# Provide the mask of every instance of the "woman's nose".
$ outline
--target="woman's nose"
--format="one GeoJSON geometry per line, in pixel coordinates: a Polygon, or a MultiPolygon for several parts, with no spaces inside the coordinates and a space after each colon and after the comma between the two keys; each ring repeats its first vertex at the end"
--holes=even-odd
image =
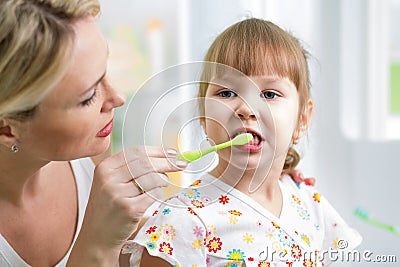
{"type": "Polygon", "coordinates": [[[107,83],[105,90],[104,89],[105,93],[104,101],[101,112],[106,112],[114,108],[121,106],[125,103],[126,99],[125,95],[121,92],[117,90],[111,85],[107,83]]]}

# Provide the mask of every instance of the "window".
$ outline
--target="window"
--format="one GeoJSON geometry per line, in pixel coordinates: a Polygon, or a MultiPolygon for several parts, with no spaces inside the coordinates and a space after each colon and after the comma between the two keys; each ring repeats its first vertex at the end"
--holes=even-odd
{"type": "Polygon", "coordinates": [[[348,138],[355,140],[365,139],[371,141],[377,141],[400,140],[400,30],[397,26],[400,22],[400,0],[368,0],[366,1],[342,1],[341,52],[341,123],[343,131],[348,138]]]}

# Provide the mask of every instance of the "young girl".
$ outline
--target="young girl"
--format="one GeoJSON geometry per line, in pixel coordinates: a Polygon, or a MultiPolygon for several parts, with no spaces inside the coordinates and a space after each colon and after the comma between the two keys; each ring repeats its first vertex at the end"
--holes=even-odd
{"type": "Polygon", "coordinates": [[[359,234],[348,226],[327,201],[312,187],[302,184],[296,184],[289,176],[279,179],[282,171],[297,165],[299,158],[292,146],[297,143],[308,127],[314,106],[309,93],[310,88],[307,53],[301,46],[298,40],[271,22],[258,19],[247,19],[231,26],[218,36],[209,49],[204,61],[218,63],[215,68],[205,68],[203,76],[210,83],[201,83],[199,91],[199,105],[202,118],[201,123],[208,138],[215,143],[222,143],[243,132],[251,133],[254,139],[247,145],[229,148],[218,151],[219,162],[216,168],[186,189],[166,201],[156,210],[137,235],[132,246],[131,266],[324,266],[332,260],[340,260],[340,258],[329,259],[329,251],[351,249],[361,242],[359,234]],[[218,64],[224,64],[229,71],[220,70],[218,64]],[[239,71],[242,75],[237,75],[230,67],[239,71]],[[207,78],[209,74],[217,74],[217,77],[207,78]]]}

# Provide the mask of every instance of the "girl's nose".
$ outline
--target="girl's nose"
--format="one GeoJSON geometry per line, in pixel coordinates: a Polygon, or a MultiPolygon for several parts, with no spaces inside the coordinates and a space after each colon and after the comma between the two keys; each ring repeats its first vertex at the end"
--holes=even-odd
{"type": "Polygon", "coordinates": [[[236,117],[237,117],[242,120],[255,119],[256,119],[256,115],[254,110],[249,105],[249,104],[244,101],[241,101],[241,102],[238,106],[235,112],[236,117]]]}
{"type": "Polygon", "coordinates": [[[121,106],[125,103],[126,99],[125,95],[121,92],[116,90],[113,86],[107,83],[105,86],[104,91],[104,102],[101,111],[103,112],[107,112],[114,108],[121,106]]]}

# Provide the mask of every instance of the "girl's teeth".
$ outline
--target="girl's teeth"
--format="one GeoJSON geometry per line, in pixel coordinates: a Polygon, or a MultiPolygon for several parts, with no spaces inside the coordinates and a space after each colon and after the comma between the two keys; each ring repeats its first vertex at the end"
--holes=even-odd
{"type": "Polygon", "coordinates": [[[258,136],[253,134],[253,140],[248,144],[253,145],[259,145],[261,141],[259,137],[258,136]]]}

